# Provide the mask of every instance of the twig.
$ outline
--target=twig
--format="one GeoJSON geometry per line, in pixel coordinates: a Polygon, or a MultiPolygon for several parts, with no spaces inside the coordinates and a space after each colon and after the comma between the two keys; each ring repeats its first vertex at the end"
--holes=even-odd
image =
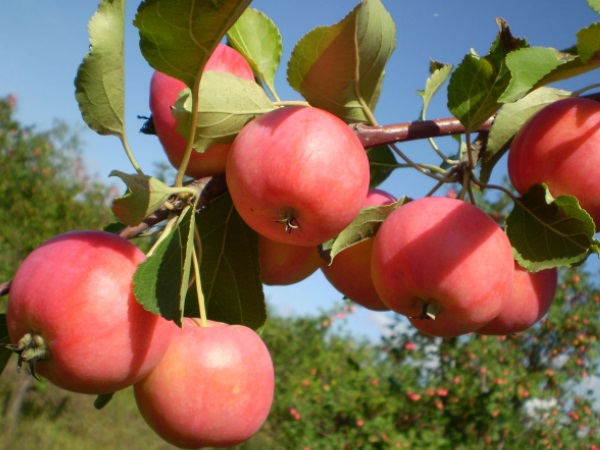
{"type": "MultiPolygon", "coordinates": [[[[383,145],[387,145],[398,142],[408,141],[460,134],[464,134],[466,131],[463,125],[456,118],[444,118],[435,120],[417,121],[381,126],[371,126],[360,123],[350,125],[365,148],[371,148],[383,145]]],[[[493,117],[482,124],[477,131],[484,131],[489,129],[493,121],[493,117]]]]}
{"type": "Polygon", "coordinates": [[[0,284],[0,297],[1,297],[8,294],[10,290],[10,285],[11,287],[12,280],[10,280],[0,284]]]}

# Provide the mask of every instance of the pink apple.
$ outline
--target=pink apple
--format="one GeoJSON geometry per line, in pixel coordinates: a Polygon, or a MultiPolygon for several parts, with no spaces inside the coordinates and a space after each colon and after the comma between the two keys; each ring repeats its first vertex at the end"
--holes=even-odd
{"type": "Polygon", "coordinates": [[[236,137],[231,148],[226,167],[226,180],[234,204],[243,220],[258,233],[272,240],[296,245],[315,246],[335,236],[349,224],[360,211],[369,187],[369,162],[365,151],[357,137],[345,122],[328,112],[314,107],[286,106],[269,112],[249,122],[236,137]]]}
{"type": "Polygon", "coordinates": [[[274,394],[274,372],[272,360],[267,347],[254,331],[244,326],[209,322],[207,327],[201,327],[195,319],[185,318],[183,328],[174,338],[162,361],[143,379],[134,385],[134,392],[137,405],[142,416],[154,431],[166,441],[181,448],[222,447],[237,445],[253,436],[261,427],[269,414],[274,394]]]}
{"type": "MultiPolygon", "coordinates": [[[[153,75],[150,88],[150,108],[156,133],[171,164],[177,169],[181,163],[186,146],[186,138],[177,131],[177,123],[172,112],[172,108],[182,90],[186,87],[184,83],[163,73],[156,71],[153,75]]],[[[231,143],[215,144],[202,153],[194,151],[192,155],[185,174],[195,179],[224,173],[228,153],[231,143]]],[[[220,43],[205,65],[205,71],[228,72],[245,79],[254,80],[253,72],[246,60],[235,50],[220,43]]]]}
{"type": "Polygon", "coordinates": [[[586,98],[567,98],[552,103],[541,110],[528,120],[515,137],[511,145],[508,156],[508,173],[511,181],[517,191],[522,194],[528,191],[534,184],[543,183],[547,185],[552,196],[570,195],[577,198],[582,208],[590,214],[596,225],[596,231],[600,231],[600,184],[598,180],[598,168],[600,164],[600,103],[586,98]]]}
{"type": "MultiPolygon", "coordinates": [[[[390,310],[382,301],[376,291],[371,278],[371,257],[374,238],[368,238],[349,247],[337,254],[330,265],[324,262],[321,265],[321,270],[329,282],[346,297],[356,303],[368,309],[379,311],[390,310]]],[[[396,201],[395,197],[381,189],[370,189],[362,207],[390,204],[396,201]]]]}
{"type": "Polygon", "coordinates": [[[261,273],[261,280],[264,284],[271,285],[289,285],[294,284],[303,280],[315,272],[319,267],[321,260],[317,247],[307,247],[277,242],[259,235],[258,239],[259,261],[261,273]]]}
{"type": "Polygon", "coordinates": [[[424,333],[439,336],[456,336],[477,330],[497,316],[511,295],[514,276],[514,264],[511,245],[503,230],[480,208],[461,200],[444,197],[427,197],[410,202],[391,213],[382,224],[376,236],[373,250],[371,271],[374,285],[384,303],[393,310],[409,317],[412,324],[424,333]],[[430,314],[436,319],[427,319],[430,314]]]}
{"type": "Polygon", "coordinates": [[[25,363],[32,363],[36,372],[63,389],[86,394],[108,394],[127,387],[145,377],[165,354],[173,334],[179,329],[175,324],[145,310],[134,298],[132,279],[137,266],[146,256],[132,243],[116,235],[105,232],[84,230],[65,233],[52,238],[30,253],[18,269],[12,282],[6,315],[9,335],[14,346],[27,345],[20,354],[25,363]],[[32,351],[44,350],[45,354],[36,359],[32,351]],[[26,360],[29,354],[34,360],[26,360]]]}
{"type": "Polygon", "coordinates": [[[543,317],[549,309],[556,295],[558,274],[556,269],[548,269],[533,273],[528,272],[515,262],[515,274],[511,297],[504,305],[499,315],[476,332],[481,334],[504,335],[521,332],[531,327],[543,317]]]}

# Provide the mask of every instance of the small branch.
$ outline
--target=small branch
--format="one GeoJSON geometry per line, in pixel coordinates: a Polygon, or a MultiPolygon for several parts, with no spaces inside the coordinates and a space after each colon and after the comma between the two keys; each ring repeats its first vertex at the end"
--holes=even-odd
{"type": "MultiPolygon", "coordinates": [[[[195,208],[199,209],[207,205],[211,200],[226,191],[226,184],[224,176],[214,176],[192,181],[186,185],[196,187],[200,193],[198,200],[195,208]]],[[[150,215],[141,223],[135,226],[129,226],[123,229],[118,235],[124,238],[129,239],[136,237],[150,228],[167,219],[171,211],[164,206],[159,209],[150,215]]]]}
{"type": "Polygon", "coordinates": [[[12,282],[12,280],[10,280],[0,284],[0,297],[1,297],[8,294],[10,290],[10,286],[12,282]]]}
{"type": "MultiPolygon", "coordinates": [[[[350,126],[359,138],[365,148],[371,148],[383,145],[387,145],[398,142],[408,141],[461,134],[466,132],[464,126],[455,118],[445,118],[441,119],[422,121],[418,121],[382,126],[371,126],[360,123],[352,124],[350,126]]],[[[493,117],[485,121],[477,131],[484,131],[489,129],[493,121],[493,117]]]]}

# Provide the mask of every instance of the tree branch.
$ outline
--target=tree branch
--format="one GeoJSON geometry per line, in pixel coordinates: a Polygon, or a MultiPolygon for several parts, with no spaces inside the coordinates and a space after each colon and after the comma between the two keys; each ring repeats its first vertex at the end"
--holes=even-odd
{"type": "MultiPolygon", "coordinates": [[[[371,126],[360,123],[352,124],[350,126],[356,134],[365,148],[369,148],[401,142],[460,134],[464,134],[466,131],[463,125],[456,118],[445,118],[433,120],[418,121],[382,126],[371,126]]],[[[491,117],[474,132],[488,131],[493,121],[491,117]]]]}

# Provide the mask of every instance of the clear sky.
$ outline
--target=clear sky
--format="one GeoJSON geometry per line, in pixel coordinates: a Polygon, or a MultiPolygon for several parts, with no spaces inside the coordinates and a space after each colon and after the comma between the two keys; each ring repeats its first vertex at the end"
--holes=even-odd
{"type": "MultiPolygon", "coordinates": [[[[566,48],[575,43],[577,30],[600,19],[584,0],[425,0],[421,1],[381,0],[395,21],[397,29],[397,48],[390,61],[376,117],[381,124],[399,123],[417,119],[422,102],[416,91],[424,87],[430,58],[457,65],[471,48],[483,56],[497,33],[495,18],[501,17],[506,20],[515,36],[527,38],[532,45],[566,48]]],[[[36,124],[39,129],[48,128],[56,118],[83,129],[86,162],[90,171],[106,182],[117,182],[107,177],[110,170],[132,171],[117,138],[98,136],[85,128],[75,100],[73,83],[77,68],[88,49],[87,23],[97,7],[96,1],[34,0],[3,1],[0,10],[0,96],[15,94],[18,98],[18,119],[27,124],[36,124]]],[[[276,83],[280,98],[288,100],[300,97],[286,85],[285,66],[295,42],[314,27],[338,22],[357,4],[357,0],[305,0],[301,1],[257,0],[250,5],[271,16],[283,35],[284,52],[276,83]]],[[[128,136],[135,155],[145,171],[152,172],[153,162],[165,160],[156,138],[140,134],[139,129],[143,122],[136,116],[149,115],[148,90],[152,70],[139,54],[137,33],[131,22],[139,2],[130,0],[127,5],[126,92],[126,115],[128,136]]],[[[267,298],[281,313],[309,313],[328,308],[342,298],[318,273],[298,285],[266,289],[267,298]]],[[[383,187],[397,196],[421,196],[431,188],[431,181],[421,176],[396,171],[383,187]]],[[[359,310],[351,320],[352,328],[373,336],[385,314],[359,310]]],[[[429,118],[448,117],[443,91],[429,108],[429,118]]],[[[559,86],[568,89],[576,89],[599,80],[597,71],[579,79],[559,86]]],[[[409,143],[402,147],[416,159],[429,148],[421,143],[409,143]]],[[[440,140],[451,152],[456,144],[448,140],[440,140]]]]}

